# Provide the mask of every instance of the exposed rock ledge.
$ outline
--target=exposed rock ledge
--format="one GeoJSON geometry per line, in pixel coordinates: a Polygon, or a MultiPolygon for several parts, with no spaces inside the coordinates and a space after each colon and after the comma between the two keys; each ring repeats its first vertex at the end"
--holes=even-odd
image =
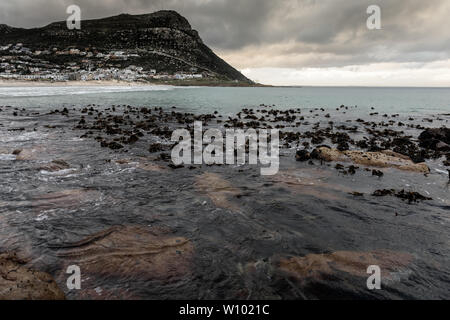
{"type": "Polygon", "coordinates": [[[362,165],[385,168],[394,168],[402,170],[423,173],[429,173],[430,171],[429,167],[424,163],[415,163],[408,157],[389,150],[385,150],[380,152],[349,151],[340,151],[336,149],[332,149],[327,147],[321,147],[314,150],[312,154],[314,158],[329,162],[333,161],[340,162],[351,162],[362,165]]]}
{"type": "Polygon", "coordinates": [[[51,276],[46,273],[33,270],[25,266],[26,262],[17,257],[15,254],[9,253],[2,253],[0,256],[0,300],[61,300],[65,299],[65,296],[51,276]]]}
{"type": "Polygon", "coordinates": [[[312,254],[302,257],[292,257],[279,260],[279,266],[280,270],[289,273],[299,280],[304,280],[309,278],[316,279],[325,279],[331,277],[338,271],[345,272],[354,276],[367,277],[366,269],[371,265],[378,265],[385,271],[384,280],[389,280],[393,278],[395,274],[402,270],[407,269],[415,259],[413,255],[403,252],[398,252],[387,250],[379,250],[367,252],[338,251],[327,254],[312,254]]]}
{"type": "Polygon", "coordinates": [[[138,226],[116,226],[91,235],[79,242],[62,245],[52,245],[52,249],[58,249],[58,257],[65,259],[67,266],[74,264],[79,266],[85,275],[89,275],[92,280],[107,276],[111,277],[155,280],[171,282],[187,277],[190,273],[194,252],[194,246],[189,239],[174,236],[163,228],[149,228],[138,226]]]}

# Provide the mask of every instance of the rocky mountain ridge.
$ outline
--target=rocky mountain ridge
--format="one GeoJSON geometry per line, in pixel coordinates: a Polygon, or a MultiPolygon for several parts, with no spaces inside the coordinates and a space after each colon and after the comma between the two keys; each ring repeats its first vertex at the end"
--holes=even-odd
{"type": "MultiPolygon", "coordinates": [[[[223,80],[249,83],[253,83],[238,71],[216,55],[211,49],[204,44],[198,33],[183,16],[174,11],[160,11],[149,14],[137,15],[123,14],[107,18],[81,21],[81,30],[69,30],[65,21],[52,23],[42,28],[24,29],[0,25],[0,46],[15,45],[20,44],[31,52],[45,55],[45,61],[59,65],[73,61],[80,64],[87,61],[85,56],[75,57],[66,53],[71,50],[79,50],[95,57],[100,53],[105,55],[111,52],[120,52],[131,53],[127,59],[115,59],[115,61],[106,61],[108,65],[120,68],[125,68],[131,65],[141,67],[145,70],[155,70],[159,73],[175,74],[181,72],[195,72],[207,74],[207,76],[223,80]]],[[[20,49],[17,54],[21,53],[20,49]]]]}

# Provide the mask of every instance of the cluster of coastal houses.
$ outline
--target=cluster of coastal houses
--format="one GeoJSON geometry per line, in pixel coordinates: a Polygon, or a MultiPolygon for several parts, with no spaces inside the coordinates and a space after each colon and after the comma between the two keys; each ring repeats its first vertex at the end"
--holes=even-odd
{"type": "Polygon", "coordinates": [[[124,51],[100,52],[94,48],[86,48],[84,51],[77,48],[70,48],[62,50],[55,48],[43,50],[32,50],[26,47],[21,43],[0,46],[0,79],[29,80],[65,81],[76,80],[80,81],[103,80],[142,81],[157,80],[177,80],[200,79],[211,76],[205,72],[199,72],[197,68],[193,67],[187,72],[176,72],[172,74],[165,72],[159,72],[154,69],[145,70],[141,67],[128,64],[125,68],[120,67],[120,62],[126,62],[140,57],[138,53],[134,52],[124,51]],[[62,58],[57,61],[65,61],[58,64],[45,60],[52,56],[62,58]],[[66,55],[68,59],[64,59],[66,55]]]}

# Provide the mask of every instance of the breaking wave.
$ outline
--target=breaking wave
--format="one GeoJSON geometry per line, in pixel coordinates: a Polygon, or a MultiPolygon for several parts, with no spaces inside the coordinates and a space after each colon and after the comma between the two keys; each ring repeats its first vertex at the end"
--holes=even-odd
{"type": "Polygon", "coordinates": [[[25,97],[48,96],[71,95],[83,95],[87,94],[110,93],[136,92],[159,91],[168,91],[173,89],[173,86],[163,85],[139,85],[121,86],[55,86],[15,87],[0,87],[0,97],[25,97]]]}

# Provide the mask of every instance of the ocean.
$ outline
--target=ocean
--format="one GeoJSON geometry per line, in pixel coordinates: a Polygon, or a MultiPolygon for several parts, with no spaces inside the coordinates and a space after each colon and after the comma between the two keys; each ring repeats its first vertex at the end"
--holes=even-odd
{"type": "Polygon", "coordinates": [[[335,145],[329,138],[314,144],[310,139],[283,144],[280,161],[280,172],[272,177],[261,176],[257,167],[248,165],[199,166],[172,168],[160,153],[169,152],[171,143],[165,136],[183,121],[183,117],[209,119],[208,126],[223,129],[227,119],[248,115],[269,118],[269,110],[290,111],[296,121],[279,120],[280,129],[305,134],[319,130],[348,133],[356,142],[370,135],[383,138],[398,134],[415,142],[425,128],[447,127],[450,119],[450,88],[334,88],[316,87],[288,88],[226,88],[151,86],[128,87],[120,86],[0,87],[0,251],[13,251],[27,258],[33,268],[50,273],[69,299],[438,299],[448,299],[450,278],[450,194],[448,173],[442,158],[426,159],[430,172],[426,174],[382,167],[383,176],[374,176],[371,168],[360,165],[350,174],[349,163],[343,163],[344,170],[324,161],[298,162],[295,158],[296,150],[320,144],[335,145]],[[417,192],[432,200],[409,202],[392,196],[376,197],[373,192],[380,189],[417,192]],[[139,139],[118,150],[101,147],[104,138],[121,142],[118,131],[140,133],[139,139]],[[82,290],[68,290],[66,269],[70,265],[80,265],[82,277],[82,290]],[[382,290],[369,290],[366,284],[370,264],[381,267],[382,290]],[[109,133],[94,124],[106,120],[109,133]]]}
{"type": "Polygon", "coordinates": [[[387,112],[429,114],[450,112],[450,88],[376,88],[354,87],[286,87],[244,88],[197,87],[149,86],[127,87],[123,86],[56,86],[52,87],[0,87],[0,98],[3,104],[11,104],[32,107],[69,106],[73,104],[118,104],[145,105],[149,104],[165,107],[176,106],[183,109],[201,112],[209,112],[216,110],[223,112],[237,112],[243,107],[256,107],[261,104],[274,105],[281,109],[292,108],[335,108],[341,105],[352,106],[358,106],[365,110],[375,106],[379,112],[387,112]]]}

